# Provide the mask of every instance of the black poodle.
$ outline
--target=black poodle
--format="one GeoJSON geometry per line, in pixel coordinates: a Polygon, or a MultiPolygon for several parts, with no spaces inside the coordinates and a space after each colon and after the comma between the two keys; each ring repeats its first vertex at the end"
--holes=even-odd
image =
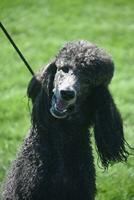
{"type": "Polygon", "coordinates": [[[28,96],[32,101],[33,106],[32,113],[32,127],[28,136],[25,141],[17,158],[14,162],[5,184],[3,195],[3,200],[94,200],[96,191],[95,180],[95,170],[90,139],[90,133],[88,128],[93,127],[97,149],[103,166],[107,168],[110,163],[121,161],[127,161],[128,153],[125,149],[125,141],[123,131],[123,125],[122,120],[110,93],[108,87],[114,72],[114,65],[112,59],[105,51],[93,44],[86,41],[77,41],[68,43],[63,47],[53,61],[49,64],[35,76],[31,80],[28,87],[28,96]]]}

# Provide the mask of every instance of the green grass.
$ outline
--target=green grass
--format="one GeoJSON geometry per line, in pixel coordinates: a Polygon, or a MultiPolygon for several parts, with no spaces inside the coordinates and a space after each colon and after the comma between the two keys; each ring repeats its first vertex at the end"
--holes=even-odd
{"type": "MultiPolygon", "coordinates": [[[[134,25],[133,21],[134,17],[134,2],[131,0],[120,0],[116,1],[112,0],[100,0],[96,1],[90,0],[41,0],[36,1],[18,0],[11,1],[7,0],[0,1],[0,19],[5,25],[31,65],[35,72],[44,64],[48,62],[55,55],[58,50],[65,42],[70,40],[85,39],[94,42],[103,47],[112,54],[116,67],[115,75],[110,88],[123,117],[126,137],[128,142],[132,145],[134,141],[133,137],[134,127],[134,59],[133,61],[134,50],[133,46],[134,40],[134,25]]],[[[0,181],[2,181],[11,162],[15,157],[16,153],[20,146],[30,126],[30,120],[26,94],[27,85],[31,77],[29,73],[1,31],[0,32],[0,124],[0,181]]],[[[98,191],[97,200],[134,200],[134,161],[131,155],[127,164],[118,164],[111,167],[108,171],[104,172],[96,165],[97,173],[97,185],[98,191]]]]}

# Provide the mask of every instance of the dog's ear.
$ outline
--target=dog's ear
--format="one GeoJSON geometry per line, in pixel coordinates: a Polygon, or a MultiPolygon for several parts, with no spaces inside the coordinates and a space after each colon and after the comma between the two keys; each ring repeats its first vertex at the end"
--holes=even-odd
{"type": "Polygon", "coordinates": [[[28,98],[30,98],[34,104],[34,102],[41,89],[42,82],[43,81],[39,78],[36,77],[41,77],[36,75],[34,76],[33,76],[29,83],[27,90],[27,94],[28,98]]]}
{"type": "Polygon", "coordinates": [[[34,76],[32,78],[29,83],[27,91],[27,96],[32,100],[33,104],[35,100],[38,95],[41,91],[44,85],[44,88],[47,94],[49,95],[52,90],[53,86],[53,81],[56,71],[56,67],[54,62],[52,62],[45,67],[38,73],[34,76]]]}
{"type": "Polygon", "coordinates": [[[95,140],[97,147],[98,153],[101,159],[102,164],[106,169],[110,163],[121,161],[126,161],[127,159],[128,153],[125,148],[125,142],[123,130],[123,122],[120,114],[116,106],[108,89],[106,86],[99,86],[95,91],[94,102],[95,100],[95,110],[96,108],[94,119],[94,128],[95,140]]]}
{"type": "Polygon", "coordinates": [[[48,64],[46,68],[43,73],[43,86],[45,90],[45,91],[49,97],[50,96],[52,95],[53,85],[54,80],[56,71],[57,71],[57,66],[56,68],[55,62],[51,62],[53,63],[48,64]]]}

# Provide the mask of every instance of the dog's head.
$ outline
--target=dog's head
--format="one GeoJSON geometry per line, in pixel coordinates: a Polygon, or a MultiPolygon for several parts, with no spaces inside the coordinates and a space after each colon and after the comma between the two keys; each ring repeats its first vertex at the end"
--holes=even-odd
{"type": "Polygon", "coordinates": [[[47,67],[34,77],[32,79],[29,85],[28,90],[28,96],[32,99],[33,105],[34,115],[36,115],[36,123],[44,123],[40,121],[47,117],[47,113],[51,119],[52,118],[56,120],[69,119],[73,119],[69,116],[75,117],[79,114],[79,123],[80,123],[84,115],[87,123],[87,118],[89,118],[88,122],[93,125],[94,129],[95,139],[98,150],[102,163],[106,168],[111,161],[119,161],[126,160],[128,154],[125,148],[124,144],[123,125],[121,117],[118,111],[110,93],[108,89],[108,85],[110,82],[113,75],[114,69],[114,65],[110,56],[103,50],[92,44],[88,42],[82,41],[72,42],[65,45],[60,51],[56,57],[47,67]]]}
{"type": "Polygon", "coordinates": [[[105,51],[92,44],[88,42],[82,41],[74,42],[69,43],[63,47],[57,56],[54,63],[53,62],[53,67],[56,68],[53,83],[53,94],[51,102],[51,106],[50,111],[53,116],[60,119],[65,118],[77,111],[81,103],[87,98],[94,88],[100,85],[107,85],[110,81],[112,77],[114,68],[113,63],[109,55],[104,52],[105,51]]]}

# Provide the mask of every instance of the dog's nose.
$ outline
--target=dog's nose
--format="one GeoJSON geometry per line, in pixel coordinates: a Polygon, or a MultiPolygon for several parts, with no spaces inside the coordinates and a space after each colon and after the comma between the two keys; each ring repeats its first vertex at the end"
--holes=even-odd
{"type": "Polygon", "coordinates": [[[73,90],[61,90],[60,92],[61,98],[67,101],[74,99],[75,95],[75,91],[73,90]]]}

